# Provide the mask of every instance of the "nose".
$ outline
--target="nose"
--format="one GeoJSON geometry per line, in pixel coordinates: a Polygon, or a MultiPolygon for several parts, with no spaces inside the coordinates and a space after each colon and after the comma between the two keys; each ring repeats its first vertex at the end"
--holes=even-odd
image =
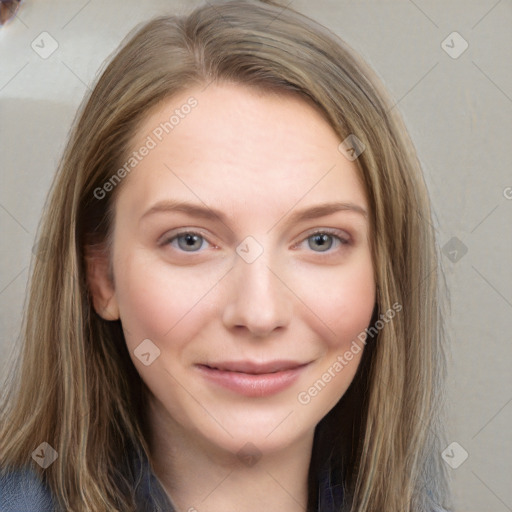
{"type": "Polygon", "coordinates": [[[263,338],[270,335],[279,328],[283,329],[289,324],[292,314],[292,304],[293,294],[287,286],[286,278],[275,262],[270,260],[265,252],[257,259],[250,264],[237,256],[232,270],[229,277],[228,291],[229,297],[223,312],[223,322],[227,329],[247,330],[255,337],[263,338]]]}

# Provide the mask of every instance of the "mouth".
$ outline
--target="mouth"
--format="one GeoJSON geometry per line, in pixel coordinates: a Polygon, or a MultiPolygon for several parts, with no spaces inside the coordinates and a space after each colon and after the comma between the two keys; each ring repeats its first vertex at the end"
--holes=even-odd
{"type": "Polygon", "coordinates": [[[311,362],[275,360],[262,363],[249,361],[234,361],[209,363],[196,365],[202,376],[210,383],[238,394],[250,397],[263,397],[277,394],[292,385],[299,377],[302,372],[311,362]]]}
{"type": "Polygon", "coordinates": [[[263,363],[259,363],[248,361],[238,361],[228,362],[210,363],[202,365],[213,370],[241,373],[253,375],[271,374],[298,368],[310,364],[294,361],[276,360],[263,363]]]}

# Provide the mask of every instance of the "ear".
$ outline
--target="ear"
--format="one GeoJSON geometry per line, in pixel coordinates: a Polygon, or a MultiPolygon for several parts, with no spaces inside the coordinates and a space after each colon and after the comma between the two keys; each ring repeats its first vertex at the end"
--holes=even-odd
{"type": "Polygon", "coordinates": [[[105,320],[112,321],[120,319],[119,309],[115,293],[113,278],[110,270],[108,253],[102,249],[89,247],[85,249],[85,262],[87,278],[87,285],[92,298],[94,308],[97,314],[105,320]]]}

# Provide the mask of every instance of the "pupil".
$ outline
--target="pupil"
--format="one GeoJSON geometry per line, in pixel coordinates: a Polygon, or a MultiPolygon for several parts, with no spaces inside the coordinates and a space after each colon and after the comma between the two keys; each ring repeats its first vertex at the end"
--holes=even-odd
{"type": "MultiPolygon", "coordinates": [[[[182,235],[181,239],[182,241],[184,240],[185,242],[185,246],[184,244],[185,249],[192,248],[197,248],[197,244],[199,240],[199,236],[192,234],[184,234],[186,235],[182,235]]],[[[182,244],[179,241],[180,245],[182,244]]]]}
{"type": "Polygon", "coordinates": [[[316,234],[318,235],[314,235],[315,244],[319,244],[318,245],[322,250],[323,251],[329,249],[332,244],[332,241],[330,245],[329,242],[328,244],[330,236],[327,234],[316,234]]]}

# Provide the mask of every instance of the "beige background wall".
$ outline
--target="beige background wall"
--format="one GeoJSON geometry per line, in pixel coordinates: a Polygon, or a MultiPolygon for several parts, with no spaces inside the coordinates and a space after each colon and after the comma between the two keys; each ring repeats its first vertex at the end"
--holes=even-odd
{"type": "MultiPolygon", "coordinates": [[[[512,180],[510,144],[512,140],[512,75],[509,63],[512,38],[512,4],[509,0],[453,1],[413,0],[381,1],[293,0],[290,5],[326,25],[362,54],[378,72],[396,100],[418,149],[436,214],[436,227],[452,298],[452,315],[447,321],[452,342],[448,399],[448,440],[458,443],[452,454],[459,464],[465,449],[469,457],[456,469],[450,469],[457,511],[512,511],[511,427],[512,423],[512,180]]],[[[40,212],[71,122],[79,102],[103,62],[133,25],[155,14],[187,11],[200,2],[194,1],[49,0],[42,2],[24,1],[18,19],[0,29],[0,221],[2,244],[0,252],[1,370],[5,372],[6,358],[15,349],[33,242],[40,212]]]]}

